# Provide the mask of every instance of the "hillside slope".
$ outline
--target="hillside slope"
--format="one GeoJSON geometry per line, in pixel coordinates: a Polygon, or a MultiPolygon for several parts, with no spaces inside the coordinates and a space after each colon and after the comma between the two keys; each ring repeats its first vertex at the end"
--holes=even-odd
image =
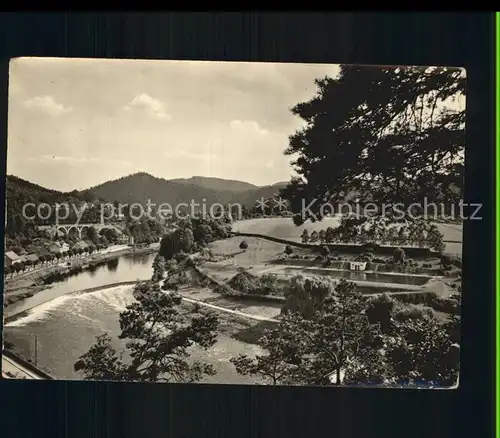
{"type": "Polygon", "coordinates": [[[254,190],[258,188],[258,187],[252,184],[246,182],[234,180],[228,180],[219,178],[209,177],[194,176],[190,178],[183,178],[167,180],[170,182],[190,185],[194,185],[208,189],[222,191],[243,191],[254,190]]]}
{"type": "Polygon", "coordinates": [[[109,200],[117,200],[123,203],[140,203],[144,205],[149,201],[153,204],[159,205],[163,203],[168,203],[173,207],[182,203],[190,204],[192,200],[197,203],[204,203],[208,206],[217,203],[225,205],[229,203],[238,203],[252,207],[258,199],[272,196],[277,194],[279,190],[286,183],[279,183],[272,186],[260,187],[253,186],[247,183],[236,181],[230,181],[225,189],[216,189],[212,187],[221,187],[225,184],[223,179],[195,177],[184,180],[167,180],[155,177],[149,174],[142,172],[127,176],[90,188],[89,191],[94,197],[109,200]],[[243,190],[246,185],[253,188],[243,190]],[[203,186],[198,184],[207,184],[203,186]],[[237,189],[229,189],[232,187],[237,189]]]}

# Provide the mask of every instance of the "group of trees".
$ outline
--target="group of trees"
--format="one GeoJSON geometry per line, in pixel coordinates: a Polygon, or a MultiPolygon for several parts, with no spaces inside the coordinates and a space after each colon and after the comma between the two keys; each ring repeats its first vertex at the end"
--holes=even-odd
{"type": "Polygon", "coordinates": [[[37,260],[25,260],[14,264],[10,266],[5,266],[4,271],[5,275],[12,275],[15,273],[22,273],[32,268],[42,267],[48,264],[53,264],[61,260],[68,259],[88,254],[92,254],[106,248],[106,246],[102,244],[90,245],[84,248],[76,248],[70,249],[66,252],[62,253],[59,252],[40,255],[37,260]]]}
{"type": "Polygon", "coordinates": [[[134,292],[135,301],[120,316],[120,333],[119,340],[125,341],[130,360],[125,360],[119,350],[118,343],[106,334],[99,336],[96,343],[75,363],[74,370],[82,372],[86,379],[93,380],[152,382],[197,382],[205,375],[213,375],[215,371],[211,365],[203,362],[191,360],[188,350],[192,345],[205,350],[215,344],[218,320],[215,314],[199,310],[195,311],[181,302],[181,297],[174,293],[164,293],[156,282],[143,282],[136,285],[134,292]]]}
{"type": "Polygon", "coordinates": [[[335,205],[342,202],[346,190],[356,190],[360,195],[360,202],[369,201],[378,205],[399,204],[408,207],[413,204],[426,205],[431,203],[448,205],[458,202],[463,193],[465,130],[465,73],[463,69],[442,67],[372,68],[360,66],[342,65],[338,76],[334,79],[327,77],[315,81],[319,92],[310,100],[296,105],[291,111],[305,121],[305,126],[291,136],[286,154],[295,156],[294,166],[298,176],[282,191],[282,196],[289,201],[297,225],[307,220],[319,220],[328,212],[322,207],[327,203],[335,205]],[[317,200],[309,209],[303,212],[303,201],[308,205],[317,200]]]}
{"type": "Polygon", "coordinates": [[[301,238],[303,243],[357,243],[361,244],[373,242],[382,245],[405,245],[431,248],[439,252],[444,250],[443,234],[439,231],[438,227],[434,224],[422,219],[418,220],[406,221],[399,223],[391,223],[390,219],[383,217],[364,217],[342,216],[338,226],[334,228],[330,227],[309,233],[306,228],[302,233],[301,238]]]}
{"type": "MultiPolygon", "coordinates": [[[[231,359],[238,372],[245,375],[259,375],[272,384],[326,385],[355,384],[363,385],[378,384],[420,384],[440,386],[452,386],[457,382],[459,367],[459,316],[451,315],[449,321],[443,324],[436,319],[432,310],[424,307],[399,303],[386,296],[370,299],[364,298],[356,289],[355,284],[343,280],[336,285],[330,279],[304,279],[297,276],[287,290],[287,300],[282,318],[275,326],[265,331],[260,343],[268,353],[254,357],[243,355],[231,359]]],[[[460,304],[457,296],[457,310],[460,304]]]]}
{"type": "MultiPolygon", "coordinates": [[[[459,368],[460,300],[457,295],[455,310],[445,323],[438,321],[432,309],[410,304],[404,304],[384,295],[369,299],[358,292],[354,283],[343,280],[337,283],[327,278],[305,279],[299,276],[292,279],[285,289],[286,299],[281,318],[269,328],[265,329],[259,343],[267,352],[253,357],[239,355],[231,359],[237,372],[244,375],[258,375],[270,384],[325,385],[369,385],[374,384],[397,385],[418,384],[432,386],[453,386],[457,380],[459,368]]],[[[74,366],[88,379],[160,382],[158,381],[189,382],[200,380],[204,375],[214,375],[214,370],[209,364],[190,360],[188,349],[192,346],[206,350],[215,344],[219,321],[215,314],[183,302],[174,290],[162,291],[156,281],[137,283],[134,292],[135,301],[120,316],[121,332],[117,341],[104,334],[74,366]],[[122,352],[124,342],[130,359],[125,360],[122,352]]],[[[171,261],[173,269],[162,267],[171,275],[176,272],[175,261],[171,261]]],[[[156,264],[166,263],[158,258],[156,264]]]]}
{"type": "Polygon", "coordinates": [[[193,218],[185,219],[177,223],[177,228],[172,232],[167,234],[162,238],[159,253],[167,260],[173,259],[174,255],[180,252],[187,253],[191,253],[204,247],[209,243],[215,240],[227,238],[231,232],[230,224],[224,220],[200,216],[193,218]]]}
{"type": "MultiPolygon", "coordinates": [[[[40,207],[40,214],[36,214],[38,206],[45,205],[66,204],[78,205],[86,200],[78,192],[66,193],[47,189],[38,185],[9,174],[6,178],[6,195],[7,203],[6,216],[7,220],[6,235],[9,237],[14,238],[20,234],[30,237],[28,228],[31,226],[54,223],[55,215],[54,208],[51,217],[47,215],[48,211],[43,211],[44,209],[40,207]],[[27,207],[25,212],[27,216],[34,216],[33,220],[29,220],[23,216],[23,206],[35,205],[35,207],[27,207]]],[[[73,215],[73,224],[76,220],[74,209],[70,209],[69,213],[73,215]]]]}
{"type": "Polygon", "coordinates": [[[165,232],[165,227],[156,219],[144,218],[140,220],[128,220],[125,227],[124,232],[125,235],[133,237],[135,243],[144,243],[148,244],[150,243],[159,241],[165,232]]]}
{"type": "MultiPolygon", "coordinates": [[[[28,226],[25,230],[25,234],[21,233],[17,234],[14,238],[6,237],[5,242],[6,251],[12,251],[19,255],[23,253],[34,254],[39,253],[41,249],[46,247],[53,242],[53,237],[48,234],[46,230],[39,230],[35,225],[34,227],[28,226]]],[[[106,248],[111,244],[116,244],[119,240],[119,233],[114,229],[110,228],[102,229],[99,233],[94,227],[84,228],[82,235],[83,239],[87,241],[88,248],[84,250],[75,248],[65,253],[65,256],[79,255],[79,251],[92,252],[106,248]]],[[[65,242],[71,245],[80,240],[75,232],[70,232],[57,240],[61,243],[65,242]]],[[[43,260],[50,255],[41,256],[36,264],[53,260],[60,254],[54,253],[51,260],[43,260]]],[[[27,268],[31,265],[28,262],[24,262],[24,267],[27,268]]]]}
{"type": "Polygon", "coordinates": [[[265,274],[258,276],[253,275],[241,267],[238,273],[227,282],[227,286],[229,286],[228,291],[235,291],[246,294],[259,295],[279,295],[282,290],[283,286],[276,275],[272,274],[265,274]]]}

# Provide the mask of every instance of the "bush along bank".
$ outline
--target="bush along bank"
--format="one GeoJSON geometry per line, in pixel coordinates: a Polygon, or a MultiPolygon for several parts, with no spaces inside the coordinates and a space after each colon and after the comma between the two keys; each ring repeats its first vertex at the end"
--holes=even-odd
{"type": "Polygon", "coordinates": [[[457,314],[461,311],[456,307],[456,301],[451,298],[444,298],[440,297],[434,292],[424,292],[422,293],[401,293],[389,294],[393,298],[402,302],[410,304],[422,304],[428,307],[430,307],[437,311],[450,314],[457,314]]]}
{"type": "Polygon", "coordinates": [[[221,295],[244,300],[255,300],[265,302],[277,302],[281,303],[285,301],[284,297],[273,295],[267,295],[256,293],[251,293],[234,288],[238,286],[234,280],[241,277],[242,272],[237,274],[227,283],[221,282],[214,279],[201,270],[197,266],[193,266],[193,268],[199,275],[199,280],[202,285],[210,287],[214,292],[221,295]]]}

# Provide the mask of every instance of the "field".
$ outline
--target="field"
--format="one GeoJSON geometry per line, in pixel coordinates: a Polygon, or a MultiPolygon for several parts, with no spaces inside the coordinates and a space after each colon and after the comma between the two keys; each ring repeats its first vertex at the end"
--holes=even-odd
{"type": "MultiPolygon", "coordinates": [[[[249,269],[252,273],[257,275],[262,273],[268,269],[267,267],[270,261],[277,258],[279,255],[283,255],[285,247],[284,245],[252,237],[234,237],[223,240],[212,242],[209,246],[214,256],[237,254],[230,258],[217,262],[203,262],[202,269],[213,278],[223,281],[227,280],[236,274],[239,268],[249,269]],[[243,253],[239,247],[243,239],[248,245],[248,247],[243,253]]],[[[307,250],[300,250],[296,248],[295,253],[303,252],[304,254],[310,252],[307,250]]]]}
{"type": "MultiPolygon", "coordinates": [[[[249,233],[266,235],[300,242],[302,233],[306,228],[309,233],[330,227],[334,227],[338,226],[339,220],[336,218],[326,218],[320,222],[308,222],[300,226],[295,226],[291,218],[283,218],[260,218],[238,221],[233,223],[232,227],[235,232],[249,233]]],[[[444,236],[444,240],[462,242],[462,225],[437,223],[438,228],[444,236]]],[[[446,242],[446,252],[455,255],[461,255],[462,251],[462,243],[446,242]]]]}

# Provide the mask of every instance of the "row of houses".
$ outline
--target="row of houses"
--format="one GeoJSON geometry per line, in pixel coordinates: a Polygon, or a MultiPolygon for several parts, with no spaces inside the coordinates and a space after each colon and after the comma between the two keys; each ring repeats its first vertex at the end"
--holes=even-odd
{"type": "Polygon", "coordinates": [[[65,254],[71,249],[87,249],[90,245],[82,240],[75,243],[71,248],[67,242],[53,242],[49,245],[40,248],[32,254],[16,254],[15,252],[11,251],[6,252],[4,258],[4,265],[9,267],[18,263],[25,263],[27,260],[34,264],[39,261],[40,257],[52,254],[65,254]]]}

